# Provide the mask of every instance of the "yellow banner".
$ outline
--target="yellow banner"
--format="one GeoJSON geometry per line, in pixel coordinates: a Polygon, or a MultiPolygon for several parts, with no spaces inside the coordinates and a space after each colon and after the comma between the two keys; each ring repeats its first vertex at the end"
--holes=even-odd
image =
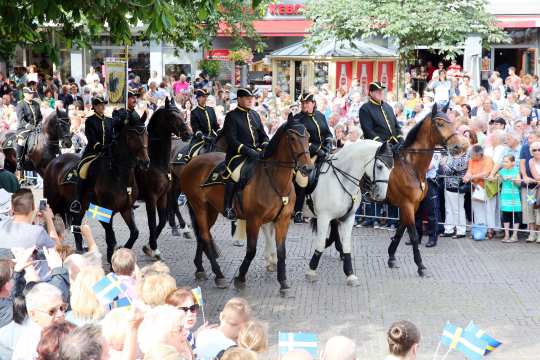
{"type": "Polygon", "coordinates": [[[122,61],[115,61],[113,62],[105,62],[106,84],[108,96],[108,101],[110,105],[119,106],[125,106],[126,102],[127,88],[127,79],[126,62],[122,61]]]}

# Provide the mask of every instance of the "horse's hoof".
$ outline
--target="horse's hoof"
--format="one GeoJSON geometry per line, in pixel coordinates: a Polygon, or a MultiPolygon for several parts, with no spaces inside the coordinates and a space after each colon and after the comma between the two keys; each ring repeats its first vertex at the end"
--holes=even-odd
{"type": "Polygon", "coordinates": [[[172,236],[177,237],[179,237],[183,235],[179,232],[178,228],[172,228],[172,232],[171,230],[172,236]]]}
{"type": "Polygon", "coordinates": [[[280,296],[284,298],[291,298],[291,291],[290,286],[286,283],[288,282],[284,281],[280,283],[280,296]]]}
{"type": "Polygon", "coordinates": [[[237,277],[235,277],[234,281],[234,285],[236,289],[244,289],[246,286],[246,282],[245,280],[243,281],[237,277]]]}
{"type": "Polygon", "coordinates": [[[419,269],[426,270],[427,269],[422,263],[419,267],[419,269]]]}
{"type": "Polygon", "coordinates": [[[311,282],[315,282],[318,281],[318,275],[315,270],[309,269],[306,273],[305,275],[307,280],[311,282]]]}
{"type": "Polygon", "coordinates": [[[221,289],[225,289],[228,288],[228,284],[225,278],[216,278],[215,280],[215,284],[217,288],[221,289]]]}
{"type": "Polygon", "coordinates": [[[238,247],[242,247],[244,246],[244,242],[240,240],[236,239],[238,240],[234,240],[233,242],[233,246],[238,247]]]}
{"type": "Polygon", "coordinates": [[[340,253],[340,261],[344,261],[345,255],[342,253],[340,253]]]}
{"type": "Polygon", "coordinates": [[[204,281],[208,280],[207,273],[206,275],[205,271],[198,271],[195,273],[195,277],[197,281],[204,281]]]}
{"type": "Polygon", "coordinates": [[[277,265],[274,263],[267,263],[266,268],[267,272],[275,272],[277,269],[277,265]]]}
{"type": "Polygon", "coordinates": [[[184,238],[187,239],[192,239],[192,236],[190,232],[185,232],[183,235],[184,238]]]}
{"type": "Polygon", "coordinates": [[[160,252],[158,249],[154,250],[153,250],[148,246],[144,245],[142,249],[144,254],[150,257],[155,260],[161,260],[160,252]]]}
{"type": "Polygon", "coordinates": [[[423,268],[419,267],[418,270],[418,275],[423,278],[430,278],[431,276],[427,269],[424,266],[423,268]]]}
{"type": "Polygon", "coordinates": [[[348,286],[355,287],[360,285],[359,279],[353,274],[353,275],[348,276],[346,280],[346,283],[348,286]]]}
{"type": "Polygon", "coordinates": [[[396,269],[400,267],[397,265],[396,264],[396,260],[394,259],[390,259],[389,261],[388,259],[388,264],[389,268],[393,268],[396,269]]]}

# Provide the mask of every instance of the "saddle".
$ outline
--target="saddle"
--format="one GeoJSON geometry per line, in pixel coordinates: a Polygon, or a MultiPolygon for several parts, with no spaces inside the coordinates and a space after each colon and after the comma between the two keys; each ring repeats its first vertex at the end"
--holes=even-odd
{"type": "Polygon", "coordinates": [[[308,176],[308,184],[305,189],[305,194],[308,195],[312,193],[315,189],[318,183],[318,181],[321,171],[322,164],[326,162],[326,160],[318,162],[317,163],[316,161],[314,169],[312,170],[308,176]]]}
{"type": "MultiPolygon", "coordinates": [[[[217,185],[223,185],[228,180],[229,176],[227,167],[225,161],[222,161],[213,169],[207,178],[200,187],[205,187],[217,185]]],[[[241,191],[247,184],[251,178],[255,169],[256,161],[247,158],[240,172],[240,178],[237,184],[237,192],[241,191]]]]}
{"type": "Polygon", "coordinates": [[[188,158],[187,154],[189,150],[189,144],[187,145],[179,148],[179,150],[172,156],[171,160],[171,164],[175,164],[184,165],[189,161],[189,156],[188,158]]]}
{"type": "Polygon", "coordinates": [[[2,136],[0,144],[2,150],[11,149],[15,150],[16,148],[17,140],[17,136],[15,132],[9,132],[2,136]]]}
{"type": "Polygon", "coordinates": [[[61,182],[61,185],[70,184],[77,184],[79,180],[78,169],[78,164],[70,168],[64,175],[61,182]]]}

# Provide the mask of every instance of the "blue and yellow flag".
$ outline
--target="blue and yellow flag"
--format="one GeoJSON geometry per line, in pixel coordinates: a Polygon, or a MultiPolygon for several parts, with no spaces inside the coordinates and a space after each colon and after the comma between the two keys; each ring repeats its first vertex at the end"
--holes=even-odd
{"type": "Polygon", "coordinates": [[[93,286],[93,290],[96,296],[102,303],[107,304],[112,302],[127,290],[124,284],[121,283],[114,273],[110,273],[101,279],[93,286]]]}
{"type": "Polygon", "coordinates": [[[106,223],[110,223],[112,217],[113,211],[102,207],[100,207],[94,204],[90,203],[86,215],[87,218],[95,219],[102,222],[106,223]]]}
{"type": "Polygon", "coordinates": [[[488,343],[482,339],[478,338],[472,333],[463,330],[463,328],[455,326],[449,323],[447,323],[443,330],[441,341],[442,343],[451,349],[459,351],[469,360],[481,360],[485,353],[488,343]]]}
{"type": "Polygon", "coordinates": [[[278,336],[278,340],[279,354],[284,355],[290,351],[293,350],[303,349],[310,353],[315,359],[318,354],[318,338],[316,334],[312,333],[306,333],[300,332],[296,333],[286,332],[279,332],[278,336]]]}
{"type": "Polygon", "coordinates": [[[192,288],[192,293],[196,300],[199,305],[202,306],[204,305],[204,301],[202,296],[202,292],[200,287],[198,287],[193,289],[192,288]]]}
{"type": "Polygon", "coordinates": [[[476,326],[472,320],[465,329],[465,331],[466,331],[473,334],[478,338],[482,339],[488,343],[488,345],[486,349],[486,354],[492,351],[496,348],[502,344],[501,342],[492,337],[483,330],[476,326]]]}

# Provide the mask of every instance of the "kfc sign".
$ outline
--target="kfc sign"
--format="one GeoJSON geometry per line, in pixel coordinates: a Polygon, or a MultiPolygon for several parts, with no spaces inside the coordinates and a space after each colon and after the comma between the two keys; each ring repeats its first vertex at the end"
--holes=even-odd
{"type": "Polygon", "coordinates": [[[279,3],[277,4],[270,4],[268,7],[268,14],[271,16],[302,16],[302,12],[301,9],[305,6],[302,4],[289,4],[279,3]]]}

